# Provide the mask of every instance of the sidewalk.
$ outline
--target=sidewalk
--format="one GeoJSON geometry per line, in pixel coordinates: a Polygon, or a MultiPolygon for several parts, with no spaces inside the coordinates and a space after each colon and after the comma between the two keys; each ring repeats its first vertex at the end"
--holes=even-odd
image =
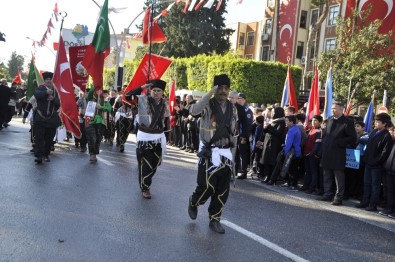
{"type": "MultiPolygon", "coordinates": [[[[385,216],[379,214],[378,212],[383,210],[379,208],[377,212],[370,212],[363,209],[355,208],[354,205],[360,202],[354,199],[343,200],[343,206],[334,206],[329,202],[327,202],[316,200],[317,196],[313,195],[300,191],[288,191],[286,187],[281,187],[278,185],[271,186],[260,182],[256,177],[252,178],[249,175],[246,180],[242,180],[244,181],[255,184],[260,187],[264,190],[268,190],[273,191],[280,194],[285,195],[297,200],[306,202],[313,207],[318,207],[350,217],[395,233],[395,219],[385,216]]],[[[239,179],[236,183],[236,188],[238,183],[241,183],[239,179]]]]}

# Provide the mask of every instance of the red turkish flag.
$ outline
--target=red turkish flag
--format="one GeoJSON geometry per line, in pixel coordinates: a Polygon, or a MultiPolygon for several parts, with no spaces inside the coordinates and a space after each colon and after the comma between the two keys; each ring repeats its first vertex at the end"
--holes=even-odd
{"type": "Polygon", "coordinates": [[[21,72],[20,74],[20,69],[18,69],[18,72],[14,79],[13,78],[12,83],[22,84],[20,83],[22,83],[21,72]]]}
{"type": "Polygon", "coordinates": [[[157,23],[157,20],[153,20],[152,16],[151,15],[151,7],[148,7],[145,12],[145,15],[143,23],[143,38],[142,40],[143,44],[149,44],[150,42],[155,43],[161,43],[167,40],[165,35],[157,23]]]}
{"type": "Polygon", "coordinates": [[[174,106],[176,106],[176,80],[174,80],[170,86],[169,95],[169,99],[168,103],[169,105],[170,119],[170,123],[171,127],[174,127],[176,124],[176,122],[174,106]]]}
{"type": "Polygon", "coordinates": [[[297,21],[297,14],[298,10],[299,0],[281,0],[280,8],[279,27],[279,34],[278,57],[278,61],[284,63],[288,63],[288,56],[291,60],[293,56],[294,45],[296,33],[297,27],[296,29],[297,21]]]}
{"type": "Polygon", "coordinates": [[[314,115],[319,115],[320,113],[319,89],[319,75],[318,68],[316,68],[314,77],[310,92],[307,109],[306,110],[306,115],[305,126],[308,126],[310,121],[314,115]]]}
{"type": "MultiPolygon", "coordinates": [[[[395,11],[394,0],[363,0],[359,1],[358,8],[356,5],[357,0],[348,0],[346,8],[345,18],[352,17],[353,11],[356,7],[360,13],[368,12],[371,8],[371,10],[366,19],[363,25],[366,26],[376,20],[382,20],[382,25],[378,28],[378,32],[382,34],[386,34],[391,30],[395,30],[395,11]]],[[[360,26],[361,24],[360,16],[357,22],[360,26]]],[[[395,33],[392,38],[395,39],[395,33]]]]}
{"type": "Polygon", "coordinates": [[[170,59],[156,55],[152,54],[145,54],[136,71],[132,79],[123,93],[126,94],[130,91],[145,84],[146,84],[147,80],[160,79],[172,62],[170,59]],[[150,58],[151,62],[148,62],[150,58]],[[148,76],[148,71],[150,72],[148,76]]]}
{"type": "Polygon", "coordinates": [[[288,91],[289,105],[294,107],[297,112],[298,110],[298,106],[295,89],[294,86],[292,78],[292,74],[289,66],[288,65],[288,69],[286,81],[287,81],[286,85],[288,85],[288,91]]]}
{"type": "Polygon", "coordinates": [[[72,80],[71,76],[70,65],[67,59],[66,52],[62,36],[60,35],[59,46],[53,79],[54,85],[58,92],[61,101],[60,116],[65,126],[67,131],[71,132],[76,138],[81,138],[80,124],[78,117],[78,110],[75,98],[74,89],[72,80]]]}

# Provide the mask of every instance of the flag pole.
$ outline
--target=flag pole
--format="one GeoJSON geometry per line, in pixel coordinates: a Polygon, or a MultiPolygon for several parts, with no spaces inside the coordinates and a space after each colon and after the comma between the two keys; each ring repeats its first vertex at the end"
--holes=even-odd
{"type": "MultiPolygon", "coordinates": [[[[63,11],[58,14],[62,17],[61,24],[59,34],[60,38],[61,36],[63,26],[64,18],[67,17],[67,12],[63,11]]],[[[47,116],[49,113],[50,106],[51,104],[51,100],[49,100],[47,108],[47,116]]],[[[57,54],[56,57],[55,67],[53,71],[55,72],[58,58],[57,54]]],[[[57,93],[54,87],[53,89],[53,96],[55,97],[57,93]]]]}
{"type": "Polygon", "coordinates": [[[152,37],[153,23],[153,19],[154,7],[156,3],[156,0],[153,0],[151,7],[151,13],[149,19],[149,47],[148,72],[147,77],[149,78],[146,80],[150,81],[151,62],[152,46],[152,37]]]}

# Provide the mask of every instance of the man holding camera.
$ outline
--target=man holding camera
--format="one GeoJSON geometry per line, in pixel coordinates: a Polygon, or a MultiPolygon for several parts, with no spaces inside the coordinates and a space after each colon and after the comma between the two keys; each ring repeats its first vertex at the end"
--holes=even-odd
{"type": "Polygon", "coordinates": [[[234,105],[227,99],[230,86],[230,80],[227,75],[223,74],[214,77],[214,87],[198,102],[190,107],[190,113],[193,115],[201,114],[200,127],[200,138],[197,182],[197,186],[193,194],[189,197],[188,213],[192,220],[197,219],[197,207],[207,201],[211,197],[209,208],[208,207],[210,221],[209,226],[215,232],[223,234],[225,231],[220,222],[221,215],[229,194],[230,183],[232,171],[233,159],[231,150],[235,145],[236,140],[234,136],[236,129],[237,115],[237,111],[234,105]],[[212,94],[215,97],[211,98],[212,94]]]}

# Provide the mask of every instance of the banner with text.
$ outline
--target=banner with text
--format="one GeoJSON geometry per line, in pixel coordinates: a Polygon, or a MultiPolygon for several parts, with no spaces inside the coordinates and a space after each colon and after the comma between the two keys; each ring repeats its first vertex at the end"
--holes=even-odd
{"type": "Polygon", "coordinates": [[[70,66],[72,75],[73,83],[74,85],[79,87],[82,91],[86,92],[86,87],[88,80],[89,75],[85,69],[81,64],[81,62],[84,58],[87,47],[86,45],[82,46],[70,46],[69,49],[69,54],[70,66]]]}

